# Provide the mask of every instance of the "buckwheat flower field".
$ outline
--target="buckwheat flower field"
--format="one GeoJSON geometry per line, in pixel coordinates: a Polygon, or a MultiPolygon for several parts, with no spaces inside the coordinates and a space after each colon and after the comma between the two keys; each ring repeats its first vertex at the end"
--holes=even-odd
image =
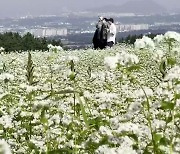
{"type": "Polygon", "coordinates": [[[153,40],[145,36],[141,39],[136,40],[135,45],[117,44],[113,48],[102,50],[91,50],[93,49],[81,50],[65,51],[60,47],[56,47],[49,45],[49,51],[45,52],[37,51],[29,51],[21,53],[15,53],[5,54],[1,51],[0,58],[0,153],[35,154],[106,154],[180,154],[180,34],[175,32],[167,32],[166,34],[156,36],[153,40]]]}

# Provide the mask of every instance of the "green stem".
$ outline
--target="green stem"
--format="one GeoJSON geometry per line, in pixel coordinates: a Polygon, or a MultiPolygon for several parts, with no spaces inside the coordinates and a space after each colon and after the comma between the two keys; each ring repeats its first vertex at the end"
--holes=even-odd
{"type": "MultiPolygon", "coordinates": [[[[174,114],[175,110],[174,112],[175,109],[173,107],[172,113],[171,111],[172,121],[172,137],[170,147],[170,154],[173,154],[174,140],[174,139],[175,133],[174,135],[175,131],[175,119],[174,114]]],[[[176,105],[176,99],[174,99],[174,107],[176,105]]],[[[176,97],[176,93],[174,90],[175,95],[176,97]]]]}
{"type": "Polygon", "coordinates": [[[74,92],[73,96],[74,94],[73,98],[74,102],[74,116],[76,116],[76,97],[74,92]]]}
{"type": "Polygon", "coordinates": [[[148,124],[150,129],[152,138],[153,148],[154,154],[158,153],[157,152],[157,150],[155,149],[157,149],[154,137],[153,128],[152,127],[151,118],[152,118],[150,110],[150,104],[149,99],[144,89],[139,82],[139,81],[136,80],[138,84],[143,91],[145,95],[147,102],[147,108],[148,114],[147,116],[144,110],[144,104],[143,107],[144,115],[147,120],[148,120],[148,124]]]}

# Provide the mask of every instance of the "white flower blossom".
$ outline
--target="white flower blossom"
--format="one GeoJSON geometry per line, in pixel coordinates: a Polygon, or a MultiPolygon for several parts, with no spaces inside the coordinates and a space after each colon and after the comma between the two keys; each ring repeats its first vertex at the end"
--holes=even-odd
{"type": "Polygon", "coordinates": [[[117,149],[117,154],[137,154],[137,153],[132,147],[126,146],[122,146],[117,149]]]}
{"type": "Polygon", "coordinates": [[[165,80],[170,80],[171,81],[176,79],[180,79],[180,66],[175,66],[168,71],[166,77],[165,75],[165,80]]]}
{"type": "Polygon", "coordinates": [[[2,115],[4,116],[0,117],[0,124],[2,124],[4,128],[12,128],[13,127],[12,118],[10,115],[2,115]]]}
{"type": "Polygon", "coordinates": [[[49,106],[51,102],[49,101],[51,100],[40,100],[38,101],[34,101],[33,103],[35,107],[41,106],[42,107],[46,106],[47,108],[49,106]]]}
{"type": "Polygon", "coordinates": [[[72,117],[70,115],[64,114],[62,119],[61,120],[63,124],[69,125],[72,121],[72,117]]]}
{"type": "Polygon", "coordinates": [[[104,126],[101,126],[99,129],[100,133],[104,135],[112,136],[112,131],[108,128],[104,126]]]}
{"type": "Polygon", "coordinates": [[[143,87],[143,89],[139,89],[134,91],[134,97],[137,98],[145,97],[145,95],[148,97],[153,96],[153,90],[148,87],[143,87]]]}
{"type": "Polygon", "coordinates": [[[134,44],[136,49],[150,48],[150,49],[154,50],[155,49],[155,45],[152,39],[146,36],[143,36],[142,39],[136,39],[135,43],[134,44]]]}
{"type": "Polygon", "coordinates": [[[64,49],[60,46],[53,46],[52,44],[48,44],[48,46],[47,46],[51,52],[58,52],[63,50],[64,49]]]}
{"type": "Polygon", "coordinates": [[[141,39],[136,39],[135,43],[134,44],[135,48],[137,49],[141,49],[145,48],[145,42],[141,39]]]}
{"type": "Polygon", "coordinates": [[[73,60],[73,62],[78,62],[79,61],[79,57],[70,55],[66,57],[67,59],[67,61],[69,61],[73,60]]]}
{"type": "Polygon", "coordinates": [[[2,47],[0,47],[0,52],[3,52],[5,49],[2,47]]]}
{"type": "Polygon", "coordinates": [[[116,56],[108,56],[110,57],[105,57],[104,61],[105,65],[109,67],[111,69],[115,69],[117,66],[118,61],[118,57],[116,56]]]}
{"type": "Polygon", "coordinates": [[[128,110],[128,111],[130,114],[138,112],[142,109],[142,105],[138,102],[132,102],[129,107],[128,110]]]}
{"type": "Polygon", "coordinates": [[[115,132],[120,133],[125,131],[126,132],[132,132],[136,133],[139,132],[139,128],[137,124],[134,124],[130,122],[126,122],[128,123],[120,123],[119,124],[118,123],[119,127],[116,131],[115,129],[115,132]]]}
{"type": "Polygon", "coordinates": [[[120,54],[118,54],[118,56],[119,64],[122,65],[127,65],[127,66],[139,63],[139,59],[138,58],[135,54],[131,54],[124,52],[120,54]]]}
{"type": "Polygon", "coordinates": [[[12,81],[14,80],[14,75],[7,73],[4,73],[0,74],[0,80],[4,80],[3,81],[5,80],[12,81]]]}
{"type": "Polygon", "coordinates": [[[101,102],[111,102],[112,100],[117,98],[117,94],[113,93],[101,92],[97,94],[96,93],[95,98],[96,98],[101,102]]]}
{"type": "Polygon", "coordinates": [[[7,142],[3,139],[1,140],[0,141],[0,153],[5,154],[11,154],[12,153],[10,149],[10,147],[7,142]]]}
{"type": "Polygon", "coordinates": [[[154,119],[152,123],[153,128],[160,129],[164,128],[166,124],[166,122],[162,120],[154,119]]]}
{"type": "Polygon", "coordinates": [[[120,52],[122,53],[117,53],[116,56],[113,56],[105,57],[104,61],[105,65],[109,67],[111,69],[115,69],[117,66],[119,64],[123,66],[127,66],[139,63],[139,61],[138,57],[134,54],[130,54],[126,52],[120,52]]]}
{"type": "Polygon", "coordinates": [[[160,34],[162,35],[156,35],[154,38],[155,43],[157,43],[157,44],[162,42],[163,40],[164,42],[164,35],[160,34]]]}
{"type": "Polygon", "coordinates": [[[84,97],[88,99],[91,99],[92,98],[92,94],[88,91],[87,90],[83,92],[84,97]]]}
{"type": "Polygon", "coordinates": [[[180,42],[180,34],[176,32],[172,31],[169,31],[164,34],[164,38],[165,40],[172,39],[178,42],[180,42]]]}
{"type": "Polygon", "coordinates": [[[36,146],[42,150],[44,149],[45,142],[42,140],[38,140],[35,138],[31,138],[30,141],[36,145],[34,146],[36,146]]]}
{"type": "Polygon", "coordinates": [[[165,53],[161,50],[157,50],[153,52],[153,59],[157,61],[158,62],[160,62],[161,61],[163,56],[164,56],[165,53]]]}
{"type": "Polygon", "coordinates": [[[27,93],[28,93],[39,90],[40,88],[37,86],[33,86],[29,85],[22,83],[24,84],[20,84],[20,88],[25,89],[27,93]]]}
{"type": "Polygon", "coordinates": [[[33,115],[33,113],[32,112],[22,111],[21,110],[20,116],[23,117],[29,117],[33,115]]]}
{"type": "Polygon", "coordinates": [[[109,145],[103,145],[99,146],[99,148],[94,152],[97,154],[116,154],[116,152],[112,149],[107,146],[109,145]]]}

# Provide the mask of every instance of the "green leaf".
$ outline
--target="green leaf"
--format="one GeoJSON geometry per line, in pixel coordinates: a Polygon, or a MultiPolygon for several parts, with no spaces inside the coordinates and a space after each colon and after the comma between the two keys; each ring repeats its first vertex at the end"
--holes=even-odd
{"type": "Polygon", "coordinates": [[[48,119],[44,117],[39,120],[44,124],[48,122],[48,119]]]}
{"type": "Polygon", "coordinates": [[[176,113],[174,116],[174,118],[180,118],[180,113],[176,113]]]}
{"type": "Polygon", "coordinates": [[[73,90],[62,90],[60,91],[55,91],[54,94],[66,94],[75,93],[75,91],[73,90]]]}
{"type": "Polygon", "coordinates": [[[61,148],[63,149],[59,149],[48,151],[48,154],[72,154],[73,152],[73,150],[69,148],[61,148]]]}
{"type": "Polygon", "coordinates": [[[172,117],[168,117],[166,120],[166,123],[170,123],[172,121],[172,117]]]}
{"type": "Polygon", "coordinates": [[[2,95],[0,99],[1,100],[7,100],[7,102],[11,102],[14,101],[19,98],[19,96],[8,93],[3,95],[2,95]]]}
{"type": "MultiPolygon", "coordinates": [[[[173,84],[177,85],[180,84],[180,80],[175,80],[175,83],[173,84]]],[[[180,95],[179,93],[178,95],[180,95]]]]}
{"type": "Polygon", "coordinates": [[[175,105],[175,104],[168,101],[162,101],[161,104],[161,108],[165,110],[169,110],[167,109],[173,110],[175,105]]]}
{"type": "Polygon", "coordinates": [[[163,136],[163,134],[161,133],[155,133],[154,135],[154,139],[156,143],[160,143],[159,142],[163,136]]]}
{"type": "Polygon", "coordinates": [[[176,59],[171,57],[172,58],[167,58],[167,64],[172,66],[176,64],[176,59]]]}
{"type": "Polygon", "coordinates": [[[95,117],[97,118],[89,119],[90,128],[91,127],[92,127],[96,129],[97,130],[99,130],[100,126],[109,125],[108,121],[102,119],[104,118],[101,117],[95,117]]]}
{"type": "Polygon", "coordinates": [[[48,122],[48,120],[45,115],[45,111],[46,111],[44,107],[41,112],[41,114],[40,118],[41,116],[40,121],[44,124],[48,122]]]}
{"type": "Polygon", "coordinates": [[[166,71],[166,64],[164,60],[162,60],[160,64],[159,69],[161,73],[163,78],[165,77],[166,71]]]}
{"type": "Polygon", "coordinates": [[[137,142],[138,142],[138,138],[136,134],[128,134],[127,136],[131,137],[132,138],[137,142]]]}
{"type": "Polygon", "coordinates": [[[35,144],[29,141],[27,144],[28,144],[28,146],[31,150],[35,150],[35,153],[39,153],[39,151],[35,144]]]}
{"type": "Polygon", "coordinates": [[[175,94],[174,98],[176,99],[174,100],[180,99],[180,94],[175,94]]]}
{"type": "Polygon", "coordinates": [[[159,142],[160,145],[168,146],[170,143],[170,142],[167,138],[163,137],[162,137],[159,142]]]}
{"type": "Polygon", "coordinates": [[[76,75],[75,72],[71,72],[71,75],[70,73],[69,77],[72,82],[74,80],[76,75]]]}
{"type": "Polygon", "coordinates": [[[147,144],[145,149],[143,153],[144,154],[152,154],[152,141],[148,144],[147,144]]]}
{"type": "Polygon", "coordinates": [[[127,68],[126,69],[131,72],[132,71],[141,69],[140,68],[140,66],[138,65],[135,65],[131,66],[127,68]]]}
{"type": "Polygon", "coordinates": [[[76,95],[79,101],[82,114],[83,118],[87,128],[89,128],[89,123],[85,110],[84,106],[81,99],[79,95],[76,95]]]}

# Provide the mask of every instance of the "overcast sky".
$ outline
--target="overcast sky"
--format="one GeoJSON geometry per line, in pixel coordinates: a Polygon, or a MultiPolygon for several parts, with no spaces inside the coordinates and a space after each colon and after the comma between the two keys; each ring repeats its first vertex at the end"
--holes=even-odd
{"type": "MultiPolygon", "coordinates": [[[[130,0],[0,0],[0,17],[18,17],[28,15],[48,15],[57,14],[61,12],[63,10],[84,10],[90,8],[102,6],[111,4],[120,5],[130,0]]],[[[166,8],[169,9],[176,8],[180,8],[180,0],[154,0],[155,2],[160,4],[166,8]]],[[[143,1],[147,1],[149,0],[145,0],[143,1]]]]}

